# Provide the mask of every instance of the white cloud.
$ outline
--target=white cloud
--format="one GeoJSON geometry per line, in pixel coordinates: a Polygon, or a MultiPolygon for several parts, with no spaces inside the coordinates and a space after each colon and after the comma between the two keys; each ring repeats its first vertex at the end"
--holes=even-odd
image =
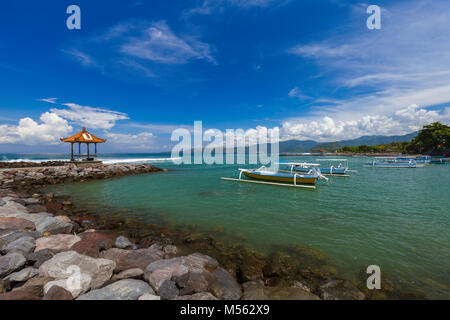
{"type": "MultiPolygon", "coordinates": [[[[275,3],[279,3],[281,1],[269,0],[203,0],[200,6],[196,7],[187,10],[182,14],[186,17],[193,15],[207,15],[211,14],[215,12],[222,12],[228,7],[234,7],[246,9],[255,8],[263,8],[275,3]]],[[[287,0],[283,2],[288,2],[287,0]]]]}
{"type": "Polygon", "coordinates": [[[301,92],[298,87],[294,87],[288,94],[288,96],[292,98],[296,98],[300,100],[307,100],[312,98],[310,97],[305,95],[301,93],[301,92]]]}
{"type": "Polygon", "coordinates": [[[82,66],[87,67],[94,67],[99,68],[100,64],[90,55],[77,49],[73,49],[65,50],[64,51],[65,53],[71,56],[79,62],[82,66]]]}
{"type": "Polygon", "coordinates": [[[124,149],[142,150],[145,149],[153,149],[157,148],[156,143],[156,137],[150,132],[142,132],[134,134],[114,133],[107,133],[106,137],[110,143],[115,143],[113,144],[120,145],[124,149]]]}
{"type": "Polygon", "coordinates": [[[421,129],[423,125],[438,121],[446,123],[450,122],[450,116],[448,108],[440,112],[433,110],[427,110],[416,105],[411,105],[405,108],[400,109],[389,115],[367,115],[349,120],[338,120],[329,116],[325,116],[321,118],[316,118],[290,119],[283,122],[281,130],[281,140],[295,139],[302,140],[314,140],[323,142],[336,141],[346,139],[351,139],[366,135],[403,135],[421,129]]]}
{"type": "Polygon", "coordinates": [[[154,22],[149,28],[144,29],[140,37],[133,37],[121,46],[121,52],[139,58],[167,64],[183,64],[195,59],[200,60],[206,60],[215,64],[215,61],[211,54],[210,46],[191,37],[184,36],[184,37],[176,35],[164,21],[154,22]]]}
{"type": "Polygon", "coordinates": [[[55,144],[60,142],[60,138],[65,137],[72,132],[72,128],[67,121],[56,114],[50,112],[46,112],[41,115],[39,123],[28,117],[21,119],[17,125],[0,125],[0,144],[24,144],[28,145],[45,144],[55,144]]]}
{"type": "Polygon", "coordinates": [[[48,103],[55,104],[57,99],[58,98],[45,98],[41,99],[37,99],[37,101],[47,102],[48,103]]]}
{"type": "Polygon", "coordinates": [[[349,24],[340,28],[339,33],[331,31],[333,35],[321,41],[297,45],[286,51],[307,61],[315,61],[320,68],[321,77],[333,87],[333,92],[348,98],[338,100],[326,97],[316,100],[317,107],[313,108],[313,115],[321,117],[328,116],[334,119],[345,121],[355,118],[361,118],[365,115],[376,115],[387,116],[409,105],[415,104],[427,107],[450,102],[450,30],[448,26],[448,13],[450,9],[450,2],[442,0],[429,1],[425,0],[413,0],[406,2],[395,2],[382,7],[382,30],[373,30],[363,29],[355,23],[361,24],[362,17],[367,17],[365,11],[368,5],[360,5],[352,7],[354,17],[349,24]],[[333,103],[322,103],[326,100],[333,100],[333,103]]]}
{"type": "Polygon", "coordinates": [[[60,109],[54,108],[50,109],[50,111],[64,118],[86,127],[94,129],[109,129],[115,126],[116,121],[121,120],[125,120],[129,119],[128,115],[124,113],[110,110],[103,108],[96,108],[88,106],[83,106],[73,103],[67,103],[62,104],[70,108],[67,109],[60,109]]]}

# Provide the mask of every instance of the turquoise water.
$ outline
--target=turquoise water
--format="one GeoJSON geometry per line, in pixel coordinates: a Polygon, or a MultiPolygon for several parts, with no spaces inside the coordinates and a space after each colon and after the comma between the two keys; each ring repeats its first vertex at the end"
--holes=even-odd
{"type": "MultiPolygon", "coordinates": [[[[222,181],[220,177],[238,177],[237,168],[253,166],[217,165],[188,165],[176,166],[168,162],[161,162],[158,166],[172,169],[169,173],[132,176],[108,180],[71,184],[54,187],[59,193],[70,194],[78,203],[93,207],[100,204],[128,215],[137,215],[149,222],[158,222],[162,217],[181,225],[196,224],[207,230],[221,225],[229,235],[240,235],[244,244],[269,253],[274,244],[300,244],[322,250],[338,268],[342,276],[352,279],[361,279],[360,274],[371,264],[379,265],[383,274],[387,275],[405,288],[416,290],[431,298],[450,298],[450,165],[436,165],[412,169],[378,168],[364,167],[365,158],[349,158],[350,168],[359,171],[348,178],[330,177],[329,182],[319,183],[317,190],[312,190],[222,181]]],[[[301,159],[295,156],[281,159],[289,161],[301,159]]],[[[314,159],[302,158],[310,161],[314,159]]]]}

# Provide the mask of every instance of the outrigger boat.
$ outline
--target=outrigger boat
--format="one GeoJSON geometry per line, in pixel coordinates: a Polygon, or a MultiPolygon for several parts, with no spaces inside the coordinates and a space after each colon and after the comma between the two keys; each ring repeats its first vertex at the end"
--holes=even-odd
{"type": "MultiPolygon", "coordinates": [[[[346,173],[349,171],[348,160],[346,159],[316,159],[316,161],[321,162],[329,162],[328,166],[325,164],[319,166],[320,171],[322,175],[339,176],[350,176],[346,173]]],[[[307,172],[311,169],[306,163],[302,163],[302,164],[294,166],[292,170],[302,172],[307,172]]]]}
{"type": "Polygon", "coordinates": [[[398,162],[408,162],[408,164],[410,160],[414,160],[416,163],[417,164],[430,164],[431,162],[431,157],[429,156],[418,156],[414,157],[398,157],[396,158],[398,162]]]}
{"type": "Polygon", "coordinates": [[[416,160],[412,158],[410,159],[394,157],[375,157],[371,162],[367,162],[366,161],[365,166],[379,167],[388,168],[412,168],[423,167],[427,164],[424,163],[418,164],[416,160]]]}
{"type": "Polygon", "coordinates": [[[319,179],[327,181],[329,179],[320,173],[319,164],[297,163],[276,163],[279,165],[287,165],[291,166],[291,171],[285,171],[281,170],[275,171],[271,171],[264,166],[257,169],[239,169],[239,179],[227,178],[222,177],[223,180],[228,180],[245,182],[260,183],[274,185],[289,186],[309,188],[315,188],[315,185],[319,179]],[[300,165],[308,165],[309,169],[308,173],[299,173],[294,171],[293,167],[300,165]],[[242,178],[243,175],[254,180],[248,180],[242,178]],[[253,181],[255,180],[263,180],[261,181],[253,181]]]}

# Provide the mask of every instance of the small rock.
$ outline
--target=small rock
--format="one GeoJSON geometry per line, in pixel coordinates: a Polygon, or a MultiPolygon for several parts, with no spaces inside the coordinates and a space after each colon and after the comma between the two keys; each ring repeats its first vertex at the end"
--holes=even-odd
{"type": "Polygon", "coordinates": [[[69,217],[62,215],[58,216],[55,216],[54,218],[64,222],[70,223],[72,222],[69,217]]]}
{"type": "Polygon", "coordinates": [[[35,193],[35,194],[32,195],[32,198],[40,198],[40,194],[35,193]]]}
{"type": "Polygon", "coordinates": [[[31,252],[33,252],[36,246],[36,242],[34,238],[26,236],[18,239],[10,243],[4,247],[2,251],[6,253],[13,252],[17,252],[22,254],[25,255],[31,252]]]}
{"type": "Polygon", "coordinates": [[[72,295],[69,291],[59,286],[55,285],[53,285],[46,293],[42,299],[43,300],[73,300],[73,296],[72,295]]]}
{"type": "Polygon", "coordinates": [[[36,240],[36,245],[35,252],[45,249],[51,249],[57,251],[66,251],[70,249],[73,245],[81,240],[81,238],[75,235],[63,234],[57,234],[59,235],[54,235],[40,238],[36,240]]]}
{"type": "Polygon", "coordinates": [[[243,300],[320,300],[319,297],[309,292],[303,290],[299,288],[287,287],[260,287],[252,286],[245,290],[243,297],[243,300]]]}
{"type": "Polygon", "coordinates": [[[46,249],[45,249],[33,252],[26,255],[27,262],[29,265],[33,265],[35,268],[39,268],[44,262],[52,258],[52,257],[58,252],[48,248],[46,249]]]}
{"type": "Polygon", "coordinates": [[[145,278],[156,291],[158,291],[160,286],[167,280],[171,280],[173,276],[175,278],[180,277],[189,272],[188,267],[184,263],[183,258],[178,257],[176,258],[168,259],[164,259],[153,262],[146,267],[145,274],[145,278]]]}
{"type": "Polygon", "coordinates": [[[100,289],[94,290],[87,293],[77,298],[77,300],[136,300],[144,294],[154,294],[154,292],[150,286],[146,282],[139,280],[129,279],[125,279],[113,283],[100,289]]]}
{"type": "Polygon", "coordinates": [[[173,299],[178,296],[179,292],[179,291],[174,281],[169,280],[165,280],[161,285],[158,290],[157,292],[160,297],[165,300],[169,300],[173,299]]]}
{"type": "Polygon", "coordinates": [[[8,244],[20,238],[25,237],[32,237],[36,239],[42,236],[42,233],[41,233],[34,231],[14,230],[0,230],[0,250],[1,250],[8,244]]]}
{"type": "Polygon", "coordinates": [[[0,278],[2,278],[17,270],[21,268],[25,265],[26,261],[25,257],[20,253],[14,252],[0,257],[0,278]]]}
{"type": "Polygon", "coordinates": [[[242,294],[241,288],[234,278],[231,275],[231,274],[222,268],[219,268],[211,272],[213,274],[214,278],[210,287],[211,292],[217,297],[224,300],[238,300],[241,298],[242,294]]]}
{"type": "Polygon", "coordinates": [[[185,295],[176,297],[174,300],[218,300],[217,298],[210,293],[208,292],[200,292],[202,293],[198,293],[191,295],[185,295]]]}
{"type": "Polygon", "coordinates": [[[11,282],[24,282],[38,275],[39,274],[39,270],[35,268],[31,267],[29,267],[21,270],[17,272],[15,272],[6,277],[5,280],[9,280],[11,282]]]}
{"type": "Polygon", "coordinates": [[[365,295],[361,291],[348,280],[331,280],[320,286],[319,290],[320,292],[320,296],[325,300],[365,300],[365,295]]]}
{"type": "Polygon", "coordinates": [[[143,276],[144,275],[144,271],[142,269],[138,268],[133,268],[131,269],[125,270],[114,276],[114,279],[117,280],[125,279],[130,278],[138,278],[143,276]]]}
{"type": "Polygon", "coordinates": [[[136,245],[132,243],[129,239],[123,236],[118,236],[115,242],[115,247],[122,249],[136,249],[136,245]]]}
{"type": "Polygon", "coordinates": [[[200,273],[196,272],[189,272],[189,273],[180,277],[173,278],[177,285],[180,289],[180,295],[189,295],[202,292],[207,291],[211,277],[209,272],[200,273]]]}
{"type": "Polygon", "coordinates": [[[153,294],[146,293],[144,294],[137,299],[139,300],[161,300],[161,297],[158,296],[153,294]]]}
{"type": "Polygon", "coordinates": [[[116,267],[115,271],[118,272],[133,268],[139,268],[145,270],[148,265],[155,261],[162,259],[164,255],[162,251],[151,249],[147,249],[127,250],[115,248],[112,248],[107,250],[100,253],[100,258],[110,259],[116,263],[116,267]]]}
{"type": "Polygon", "coordinates": [[[164,247],[164,251],[166,254],[175,255],[178,253],[178,248],[176,246],[172,245],[168,245],[164,247]]]}

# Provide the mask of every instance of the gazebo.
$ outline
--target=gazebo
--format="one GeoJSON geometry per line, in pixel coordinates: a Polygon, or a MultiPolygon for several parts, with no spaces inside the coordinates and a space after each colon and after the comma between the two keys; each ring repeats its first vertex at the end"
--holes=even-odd
{"type": "Polygon", "coordinates": [[[104,139],[98,138],[91,133],[87,131],[85,127],[83,127],[82,131],[68,138],[61,138],[60,140],[63,142],[71,143],[71,161],[75,161],[75,157],[78,157],[78,161],[97,161],[97,143],[103,143],[107,141],[104,139]],[[81,144],[84,143],[87,145],[87,154],[81,154],[81,144]],[[93,143],[95,147],[95,154],[91,157],[89,145],[93,143]],[[78,149],[78,154],[74,154],[74,143],[78,143],[79,148],[78,149]]]}

